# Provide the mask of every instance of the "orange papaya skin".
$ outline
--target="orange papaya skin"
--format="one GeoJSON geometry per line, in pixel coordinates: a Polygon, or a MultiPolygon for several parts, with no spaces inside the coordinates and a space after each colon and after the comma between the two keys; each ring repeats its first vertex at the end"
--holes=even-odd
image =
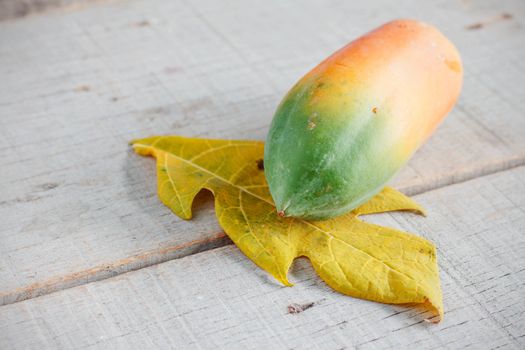
{"type": "Polygon", "coordinates": [[[463,70],[459,53],[451,42],[434,27],[414,20],[395,20],[380,27],[350,43],[330,56],[309,72],[288,92],[275,113],[265,146],[265,172],[273,199],[280,214],[311,219],[326,219],[350,211],[366,201],[381,190],[389,179],[403,166],[417,149],[431,134],[454,106],[462,86],[463,70]]]}

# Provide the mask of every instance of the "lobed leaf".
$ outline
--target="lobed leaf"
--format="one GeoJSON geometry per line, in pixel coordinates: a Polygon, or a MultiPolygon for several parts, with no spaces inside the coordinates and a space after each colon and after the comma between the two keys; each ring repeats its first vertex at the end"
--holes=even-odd
{"type": "Polygon", "coordinates": [[[288,271],[295,258],[302,256],[309,258],[320,277],[335,290],[354,297],[394,304],[415,303],[425,304],[434,314],[433,321],[439,321],[443,314],[442,300],[435,248],[433,244],[424,239],[411,234],[361,221],[359,215],[401,210],[406,210],[424,214],[423,209],[408,197],[391,188],[387,188],[351,213],[325,221],[309,221],[293,218],[279,217],[273,204],[261,165],[264,147],[263,142],[201,139],[172,136],[158,136],[132,141],[133,148],[139,154],[157,158],[158,188],[160,200],[182,219],[190,219],[193,199],[201,189],[208,189],[214,194],[217,219],[225,232],[246,256],[285,285],[291,285],[287,277],[288,271]]]}

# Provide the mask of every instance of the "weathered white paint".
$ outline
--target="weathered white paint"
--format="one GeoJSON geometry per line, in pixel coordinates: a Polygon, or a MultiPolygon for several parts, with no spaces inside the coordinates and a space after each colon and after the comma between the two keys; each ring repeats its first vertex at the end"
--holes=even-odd
{"type": "Polygon", "coordinates": [[[156,198],[153,161],[132,155],[126,143],[131,139],[156,134],[175,134],[214,137],[264,139],[274,109],[286,90],[307,70],[338,47],[383,22],[396,17],[414,17],[436,24],[457,44],[465,62],[465,86],[459,106],[393,184],[408,193],[416,193],[525,163],[525,90],[524,2],[515,0],[505,2],[444,0],[423,4],[415,0],[400,2],[383,1],[326,3],[285,1],[247,2],[136,0],[95,4],[75,12],[58,11],[0,23],[0,218],[0,305],[92,281],[225,244],[210,201],[202,201],[192,222],[183,222],[170,213],[156,198]],[[481,21],[491,22],[479,29],[471,30],[465,27],[481,21]],[[513,19],[492,21],[503,12],[515,15],[513,19]]]}
{"type": "Polygon", "coordinates": [[[294,265],[290,278],[297,284],[290,288],[281,286],[241,254],[235,246],[229,246],[186,257],[108,279],[10,305],[0,306],[0,349],[30,348],[40,349],[107,348],[140,349],[149,348],[202,349],[292,349],[352,349],[432,349],[437,348],[460,349],[469,346],[476,349],[517,349],[525,347],[525,302],[524,298],[525,264],[525,182],[525,167],[515,169],[429,192],[415,197],[430,211],[426,219],[408,213],[402,214],[368,216],[371,220],[419,233],[437,244],[445,306],[445,317],[442,323],[435,325],[424,322],[421,311],[410,307],[386,305],[351,298],[334,292],[317,277],[308,262],[303,260],[294,265]],[[315,302],[314,306],[299,314],[291,315],[286,311],[289,304],[315,302]]]}

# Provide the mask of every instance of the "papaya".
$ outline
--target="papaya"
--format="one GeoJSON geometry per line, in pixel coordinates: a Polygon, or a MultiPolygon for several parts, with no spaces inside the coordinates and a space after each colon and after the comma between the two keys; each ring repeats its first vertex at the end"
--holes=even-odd
{"type": "Polygon", "coordinates": [[[453,107],[460,93],[463,77],[462,63],[456,47],[433,26],[414,20],[395,20],[379,27],[345,46],[328,57],[299,80],[286,95],[276,110],[266,140],[264,154],[264,169],[270,192],[280,216],[297,217],[314,220],[323,220],[349,212],[377,194],[431,134],[453,107]]]}

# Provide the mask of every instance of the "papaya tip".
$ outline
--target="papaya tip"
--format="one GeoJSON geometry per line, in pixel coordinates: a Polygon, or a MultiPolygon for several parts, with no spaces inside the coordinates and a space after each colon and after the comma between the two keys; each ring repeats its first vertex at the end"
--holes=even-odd
{"type": "Polygon", "coordinates": [[[281,210],[277,212],[277,215],[280,217],[285,217],[285,213],[284,210],[281,210]]]}

